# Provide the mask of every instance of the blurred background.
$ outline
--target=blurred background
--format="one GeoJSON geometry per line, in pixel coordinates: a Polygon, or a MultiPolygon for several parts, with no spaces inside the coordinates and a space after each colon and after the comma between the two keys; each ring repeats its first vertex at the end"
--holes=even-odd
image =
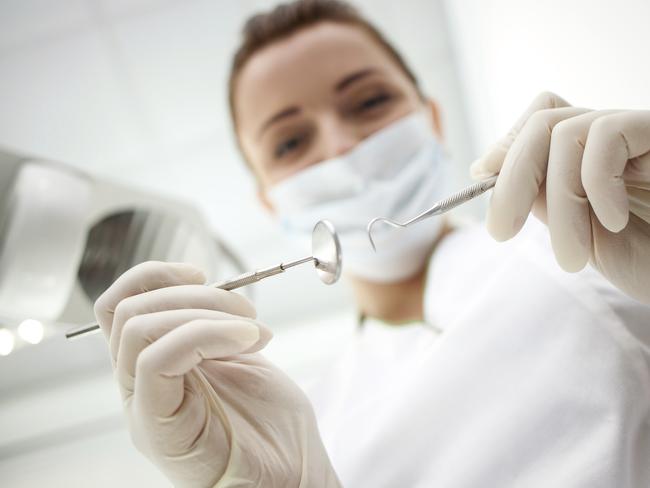
{"type": "MultiPolygon", "coordinates": [[[[68,219],[45,221],[33,231],[33,242],[46,242],[54,257],[40,262],[29,255],[31,247],[13,239],[5,210],[0,212],[0,415],[0,485],[9,487],[168,486],[167,481],[132,448],[101,335],[66,344],[61,332],[89,316],[97,275],[80,271],[65,281],[35,281],[26,269],[57,271],[66,267],[55,253],[58,245],[76,250],[75,258],[97,270],[96,256],[103,251],[73,237],[79,233],[100,236],[108,229],[127,229],[158,244],[145,250],[135,246],[121,263],[102,262],[100,268],[107,277],[144,255],[203,263],[221,278],[305,254],[280,235],[271,218],[256,204],[254,184],[236,151],[227,112],[226,79],[242,22],[251,14],[277,3],[267,0],[0,0],[0,192],[0,201],[45,217],[56,196],[68,219]],[[21,178],[40,182],[41,192],[19,192],[21,178]],[[50,187],[69,189],[57,194],[50,187]],[[147,209],[154,203],[158,213],[147,209]]],[[[650,108],[650,66],[648,62],[650,3],[644,0],[546,0],[358,0],[353,2],[398,46],[421,79],[423,87],[442,107],[447,149],[455,162],[455,185],[467,184],[467,165],[504,132],[539,91],[553,90],[573,104],[595,108],[650,108]]],[[[310,269],[300,269],[246,290],[255,301],[260,318],[277,332],[267,354],[304,385],[341,349],[354,326],[354,315],[345,283],[325,288],[310,269]]],[[[467,216],[480,219],[482,208],[479,203],[465,210],[467,216]]]]}

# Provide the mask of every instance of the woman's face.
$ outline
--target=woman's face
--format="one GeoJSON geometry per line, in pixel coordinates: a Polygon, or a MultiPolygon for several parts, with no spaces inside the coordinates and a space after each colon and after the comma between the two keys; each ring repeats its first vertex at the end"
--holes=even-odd
{"type": "Polygon", "coordinates": [[[329,22],[324,22],[300,31],[287,39],[274,43],[255,54],[244,67],[238,77],[234,103],[237,116],[237,128],[243,150],[261,184],[262,191],[306,167],[347,152],[362,140],[392,122],[415,110],[424,108],[424,104],[413,83],[378,43],[359,27],[329,22]]]}

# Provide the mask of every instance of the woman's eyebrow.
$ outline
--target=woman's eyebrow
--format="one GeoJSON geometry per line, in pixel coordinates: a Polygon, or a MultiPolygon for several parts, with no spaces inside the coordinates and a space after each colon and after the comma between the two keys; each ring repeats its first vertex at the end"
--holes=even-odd
{"type": "Polygon", "coordinates": [[[363,79],[370,75],[377,73],[377,70],[374,68],[367,68],[354,72],[346,76],[335,85],[334,90],[335,92],[339,92],[343,90],[352,84],[363,79]]]}
{"type": "Polygon", "coordinates": [[[258,132],[258,137],[260,137],[267,128],[273,124],[287,117],[291,117],[300,113],[300,107],[289,107],[278,112],[269,118],[260,128],[258,132]]]}

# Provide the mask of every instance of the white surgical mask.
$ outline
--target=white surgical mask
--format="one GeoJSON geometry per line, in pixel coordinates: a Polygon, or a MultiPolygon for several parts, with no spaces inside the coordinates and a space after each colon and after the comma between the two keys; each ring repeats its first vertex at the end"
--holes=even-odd
{"type": "Polygon", "coordinates": [[[370,136],[344,155],[310,166],[272,187],[267,196],[275,209],[282,225],[291,235],[308,241],[316,221],[327,218],[335,225],[341,240],[344,272],[374,282],[394,282],[408,278],[421,269],[440,230],[440,219],[432,218],[405,229],[396,229],[378,224],[372,231],[378,252],[372,250],[366,232],[366,226],[373,217],[381,216],[403,221],[427,208],[443,195],[446,171],[442,148],[433,135],[430,118],[421,110],[402,118],[370,136]]]}

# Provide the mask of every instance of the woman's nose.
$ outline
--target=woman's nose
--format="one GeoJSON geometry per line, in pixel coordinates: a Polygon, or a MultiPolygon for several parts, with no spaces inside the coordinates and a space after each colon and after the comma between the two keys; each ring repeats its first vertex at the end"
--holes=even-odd
{"type": "Polygon", "coordinates": [[[322,128],[322,135],[324,144],[324,148],[326,155],[326,159],[328,159],[340,156],[348,152],[356,146],[359,141],[355,132],[343,124],[332,121],[326,124],[322,128]]]}

